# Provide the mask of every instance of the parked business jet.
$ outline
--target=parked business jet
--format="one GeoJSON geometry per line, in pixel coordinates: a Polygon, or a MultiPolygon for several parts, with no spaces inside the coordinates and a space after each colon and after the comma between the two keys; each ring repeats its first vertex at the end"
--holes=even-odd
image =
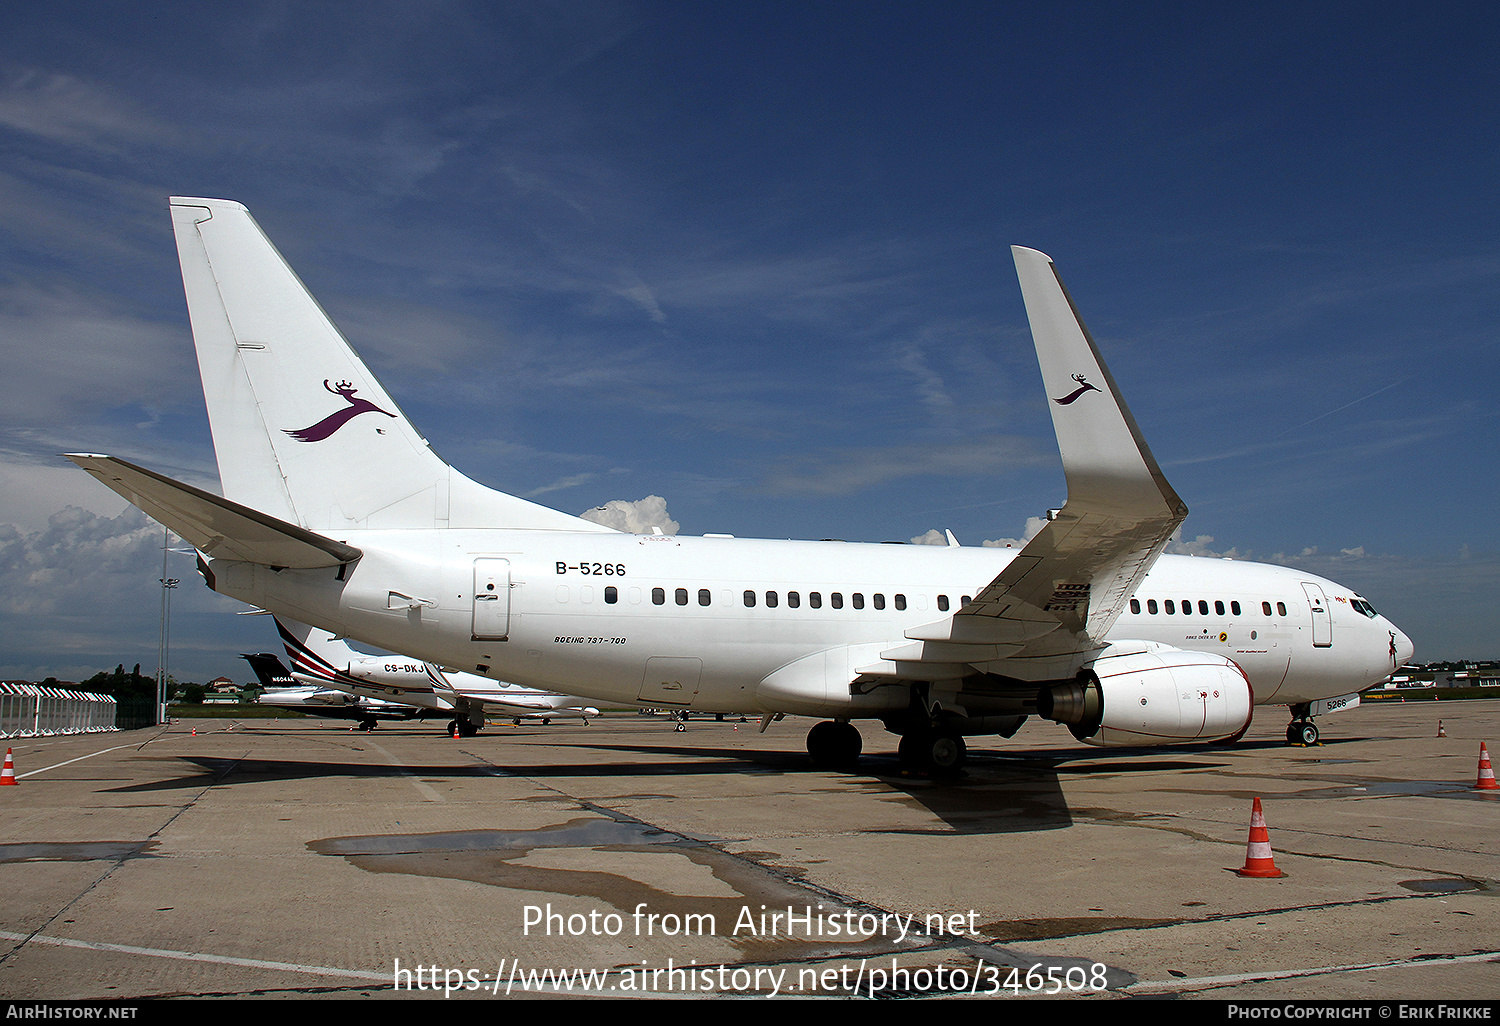
{"type": "Polygon", "coordinates": [[[224,498],[114,458],[79,454],[70,459],[196,546],[208,586],[249,604],[436,664],[599,700],[705,712],[759,710],[763,726],[786,714],[819,717],[806,743],[819,764],[850,765],[862,749],[856,719],[877,719],[899,736],[903,760],[942,773],[964,762],[966,735],[1013,734],[1032,713],[1064,724],[1092,745],[1136,745],[1233,738],[1247,730],[1256,703],[1291,706],[1289,737],[1316,740],[1312,705],[1377,684],[1413,654],[1409,639],[1349,588],[1298,570],[1243,562],[1162,555],[1188,509],[1166,481],[1047,255],[1012,249],[1067,479],[1067,501],[1021,550],[629,535],[476,484],[441,461],[363,364],[241,204],[185,197],[170,204],[224,498]]]}
{"type": "Polygon", "coordinates": [[[274,619],[292,666],[291,675],[298,683],[342,691],[352,696],[393,703],[397,702],[452,715],[447,729],[454,736],[472,737],[485,725],[487,715],[514,720],[539,719],[548,724],[552,719],[580,718],[586,723],[600,712],[578,698],[452,670],[399,655],[373,655],[362,653],[325,631],[280,617],[274,619]]]}
{"type": "Polygon", "coordinates": [[[249,662],[264,689],[257,704],[294,710],[314,716],[355,721],[362,730],[373,730],[379,720],[407,720],[423,718],[428,711],[411,705],[357,695],[326,686],[299,683],[276,655],[269,653],[241,654],[249,662]]]}

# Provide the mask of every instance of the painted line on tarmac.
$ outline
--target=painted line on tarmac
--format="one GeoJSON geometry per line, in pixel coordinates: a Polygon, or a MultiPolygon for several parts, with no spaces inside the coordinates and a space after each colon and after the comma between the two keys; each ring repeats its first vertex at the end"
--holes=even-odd
{"type": "Polygon", "coordinates": [[[62,767],[100,755],[122,749],[138,747],[136,743],[112,747],[47,767],[29,771],[23,774],[17,774],[17,779],[22,779],[62,767]]]}
{"type": "Polygon", "coordinates": [[[445,798],[428,784],[416,777],[416,775],[406,768],[403,763],[387,750],[372,741],[368,741],[369,746],[382,755],[388,763],[402,771],[402,775],[408,778],[416,789],[429,801],[444,802],[445,798]]]}
{"type": "Polygon", "coordinates": [[[188,952],[100,942],[93,942],[45,936],[32,936],[0,930],[0,938],[30,943],[108,952],[132,954],[244,967],[270,969],[314,975],[342,977],[391,983],[391,974],[294,963],[216,955],[199,952],[188,952]]]}
{"type": "Polygon", "coordinates": [[[1364,972],[1425,966],[1496,961],[1500,956],[1500,950],[1463,955],[1434,955],[1383,962],[1313,967],[1303,969],[1244,973],[1209,977],[1176,979],[1165,981],[1144,981],[1121,988],[1123,994],[1151,994],[1168,993],[1189,989],[1351,972],[1364,972]]]}

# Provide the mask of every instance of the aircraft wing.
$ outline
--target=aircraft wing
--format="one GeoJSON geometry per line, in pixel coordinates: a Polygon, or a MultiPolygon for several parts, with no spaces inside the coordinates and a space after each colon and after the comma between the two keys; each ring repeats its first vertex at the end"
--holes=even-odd
{"type": "Polygon", "coordinates": [[[1187,514],[1186,506],[1164,477],[1050,258],[1034,250],[1012,247],[1066,475],[1067,502],[994,580],[953,616],[905,632],[916,643],[881,653],[882,661],[965,666],[1007,662],[1093,651],[1123,611],[1130,597],[1187,514]]]}

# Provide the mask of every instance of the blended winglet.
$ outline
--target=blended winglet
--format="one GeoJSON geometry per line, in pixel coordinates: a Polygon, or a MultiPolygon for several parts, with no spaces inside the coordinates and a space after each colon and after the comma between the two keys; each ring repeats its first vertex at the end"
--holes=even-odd
{"type": "Polygon", "coordinates": [[[1162,474],[1050,257],[1031,248],[1012,248],[1066,477],[1067,502],[994,580],[951,618],[906,632],[912,640],[970,645],[1020,645],[1000,660],[979,660],[999,672],[1020,673],[1018,660],[1053,660],[1093,650],[1122,613],[1129,598],[1187,514],[1187,507],[1162,474]]]}
{"type": "Polygon", "coordinates": [[[1022,247],[1011,247],[1067,479],[1069,502],[1135,513],[1187,516],[1187,507],[1165,479],[1053,263],[1046,254],[1022,247]]]}

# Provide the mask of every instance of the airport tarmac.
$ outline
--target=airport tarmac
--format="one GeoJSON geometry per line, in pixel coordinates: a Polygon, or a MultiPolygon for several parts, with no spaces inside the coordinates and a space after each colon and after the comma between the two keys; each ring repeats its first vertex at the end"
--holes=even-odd
{"type": "Polygon", "coordinates": [[[802,748],[810,721],[789,719],[757,734],[757,724],[695,720],[679,733],[667,719],[627,715],[546,726],[494,725],[477,737],[453,741],[431,723],[354,734],[337,721],[181,721],[167,728],[64,738],[12,739],[20,786],[0,788],[0,997],[30,999],[122,999],[192,995],[489,999],[557,992],[627,996],[987,995],[999,1001],[1054,991],[1083,998],[1161,996],[1261,999],[1500,999],[1500,940],[1495,937],[1500,791],[1473,791],[1481,741],[1500,742],[1500,701],[1376,704],[1321,719],[1322,746],[1284,747],[1285,710],[1265,708],[1239,746],[1134,750],[1087,748],[1053,724],[1030,721],[1014,739],[977,739],[965,778],[944,782],[900,775],[893,737],[863,724],[866,752],[856,773],[813,770],[802,748]],[[1253,798],[1262,798],[1278,879],[1243,879],[1253,798]]]}

